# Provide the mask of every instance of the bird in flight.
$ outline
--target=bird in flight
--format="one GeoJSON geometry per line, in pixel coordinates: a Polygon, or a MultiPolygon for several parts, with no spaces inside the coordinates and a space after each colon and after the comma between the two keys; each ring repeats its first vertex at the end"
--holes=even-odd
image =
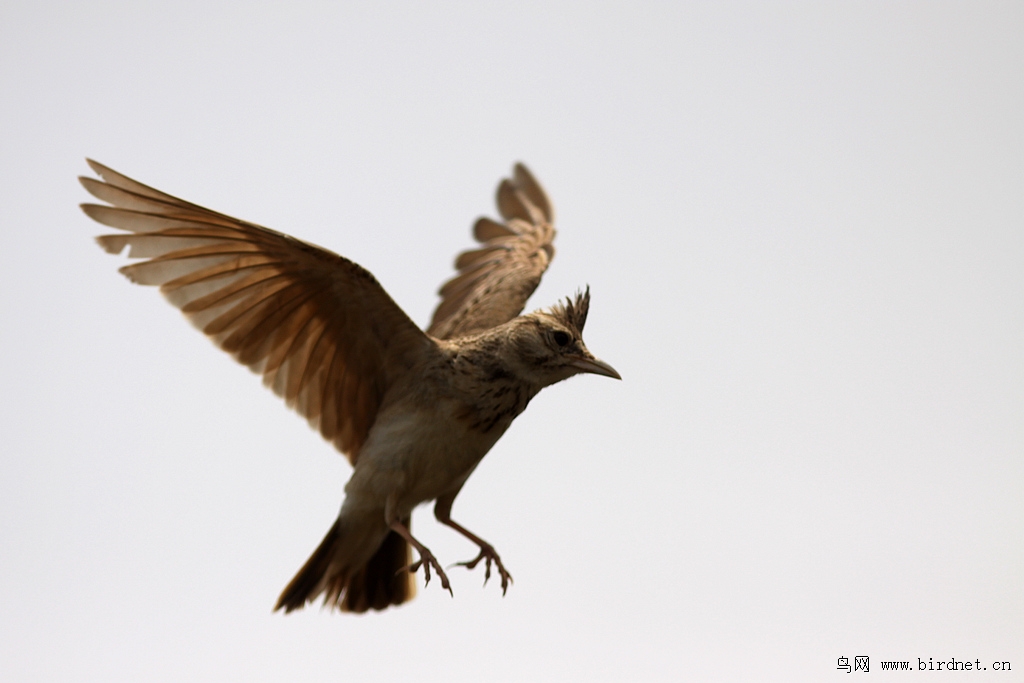
{"type": "Polygon", "coordinates": [[[549,308],[520,315],[554,255],[553,210],[542,188],[522,163],[497,188],[497,206],[503,221],[479,218],[472,232],[481,245],[456,257],[456,275],[440,288],[441,301],[426,332],[419,329],[366,269],[337,254],[296,238],[183,201],[88,160],[98,178],[80,177],[85,190],[106,204],[82,204],[88,217],[122,232],[96,238],[107,252],[142,259],[120,269],[132,282],[155,286],[219,347],[263,378],[263,382],[341,451],[353,467],[339,515],[323,541],[281,594],[275,608],[291,612],[322,596],[324,606],[359,613],[405,603],[416,594],[414,575],[422,566],[426,585],[435,571],[443,588],[451,592],[448,576],[433,554],[411,534],[411,511],[422,502],[435,501],[434,517],[480,547],[476,558],[459,564],[471,569],[485,562],[485,584],[494,565],[505,594],[512,578],[492,545],[450,518],[453,501],[484,455],[542,388],[583,372],[621,379],[615,369],[591,355],[581,338],[589,307],[589,289],[549,308]]]}

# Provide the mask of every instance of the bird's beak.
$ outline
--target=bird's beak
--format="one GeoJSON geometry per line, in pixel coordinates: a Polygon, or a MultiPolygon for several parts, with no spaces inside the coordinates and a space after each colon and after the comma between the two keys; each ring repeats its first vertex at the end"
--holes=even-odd
{"type": "Polygon", "coordinates": [[[622,379],[618,372],[609,364],[590,356],[591,357],[583,357],[575,360],[570,364],[574,367],[584,372],[602,375],[621,380],[622,379]]]}

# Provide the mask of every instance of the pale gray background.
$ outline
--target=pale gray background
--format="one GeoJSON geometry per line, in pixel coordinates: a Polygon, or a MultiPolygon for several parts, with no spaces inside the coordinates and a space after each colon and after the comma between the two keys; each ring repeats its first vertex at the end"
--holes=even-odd
{"type": "MultiPolygon", "coordinates": [[[[0,676],[7,680],[384,680],[832,680],[838,656],[870,655],[875,681],[881,659],[1011,660],[1013,673],[973,675],[972,680],[1024,680],[1024,4],[1015,3],[392,3],[276,5],[5,2],[0,13],[0,288],[4,399],[0,495],[0,676]],[[493,214],[493,189],[515,160],[527,161],[553,197],[558,212],[558,257],[529,307],[545,306],[589,282],[593,296],[587,343],[626,378],[580,377],[544,391],[485,460],[455,504],[455,517],[495,543],[517,580],[505,598],[477,572],[453,569],[454,600],[435,584],[402,609],[359,617],[308,610],[285,617],[270,612],[278,593],[318,543],[339,507],[348,464],[252,376],[204,340],[153,290],[130,285],[91,238],[103,230],[78,212],[86,154],[170,193],[323,244],[368,267],[415,320],[425,324],[476,215],[493,214]]],[[[472,556],[475,549],[420,509],[413,528],[446,564],[472,556]]]]}

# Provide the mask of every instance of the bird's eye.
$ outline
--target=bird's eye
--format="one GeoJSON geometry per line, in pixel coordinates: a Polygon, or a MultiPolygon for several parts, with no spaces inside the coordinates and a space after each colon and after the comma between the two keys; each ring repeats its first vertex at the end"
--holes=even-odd
{"type": "Polygon", "coordinates": [[[553,339],[559,347],[564,347],[569,344],[571,339],[569,335],[562,331],[556,331],[553,335],[553,339]]]}

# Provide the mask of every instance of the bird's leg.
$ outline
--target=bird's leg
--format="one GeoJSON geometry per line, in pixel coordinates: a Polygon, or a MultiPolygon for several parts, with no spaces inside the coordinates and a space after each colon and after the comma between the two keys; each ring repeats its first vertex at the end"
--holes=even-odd
{"type": "Polygon", "coordinates": [[[388,524],[390,528],[401,536],[416,549],[420,556],[419,560],[407,567],[408,572],[415,573],[422,564],[425,576],[425,586],[429,584],[431,576],[430,572],[431,566],[435,569],[441,582],[442,588],[447,590],[454,596],[447,576],[431,551],[414,538],[408,528],[396,519],[388,524]]]}
{"type": "Polygon", "coordinates": [[[510,573],[506,570],[493,546],[449,518],[441,522],[454,529],[479,546],[481,550],[473,560],[455,563],[455,566],[464,566],[471,570],[483,559],[485,563],[485,574],[484,585],[489,580],[491,572],[491,564],[494,563],[501,578],[503,596],[507,591],[508,586],[513,580],[510,573]]]}
{"type": "Polygon", "coordinates": [[[504,567],[499,556],[492,545],[451,519],[450,510],[454,497],[448,500],[438,499],[434,512],[438,521],[452,528],[480,547],[480,553],[472,560],[456,563],[452,566],[464,566],[471,570],[475,568],[481,560],[485,560],[485,574],[484,585],[489,580],[491,573],[491,566],[493,562],[501,578],[503,597],[507,591],[508,586],[513,580],[510,573],[504,567]]]}

